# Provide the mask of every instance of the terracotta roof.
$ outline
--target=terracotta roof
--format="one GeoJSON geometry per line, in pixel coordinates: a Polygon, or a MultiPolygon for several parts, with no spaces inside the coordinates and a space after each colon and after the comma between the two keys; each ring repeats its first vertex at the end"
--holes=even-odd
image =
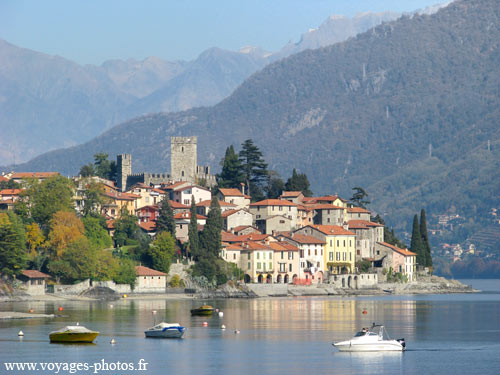
{"type": "Polygon", "coordinates": [[[335,225],[309,225],[312,227],[327,235],[355,235],[355,233],[344,229],[343,227],[335,225]]]}
{"type": "Polygon", "coordinates": [[[23,270],[21,274],[29,278],[50,278],[50,276],[46,274],[36,270],[23,270]]]}
{"type": "Polygon", "coordinates": [[[0,195],[17,195],[23,191],[23,189],[2,189],[4,190],[0,190],[0,195]]]}
{"type": "Polygon", "coordinates": [[[189,209],[190,207],[190,206],[182,204],[181,203],[170,200],[169,199],[170,204],[173,209],[189,209]]]}
{"type": "Polygon", "coordinates": [[[336,195],[325,195],[327,196],[313,197],[305,197],[303,200],[304,203],[310,204],[320,202],[332,202],[338,199],[339,199],[343,202],[348,202],[336,195]]]}
{"type": "Polygon", "coordinates": [[[140,222],[139,225],[142,229],[148,232],[151,232],[156,230],[156,222],[152,221],[148,221],[150,222],[140,222]]]}
{"type": "Polygon", "coordinates": [[[243,197],[244,195],[241,191],[235,188],[219,188],[219,191],[222,195],[227,196],[239,196],[243,197]]]}
{"type": "Polygon", "coordinates": [[[135,268],[136,276],[167,276],[167,274],[144,266],[136,266],[135,268]]]}
{"type": "Polygon", "coordinates": [[[225,248],[227,249],[225,250],[241,250],[244,248],[241,245],[233,243],[229,243],[231,244],[227,244],[225,248]]]}
{"type": "Polygon", "coordinates": [[[274,250],[264,243],[259,241],[244,241],[239,245],[241,246],[243,250],[274,250]]]}
{"type": "Polygon", "coordinates": [[[60,175],[59,172],[18,172],[12,174],[11,179],[33,178],[47,178],[55,176],[60,175]]]}
{"type": "Polygon", "coordinates": [[[169,185],[163,187],[163,189],[170,190],[174,190],[178,187],[188,183],[187,181],[180,181],[173,183],[169,185]]]}
{"type": "Polygon", "coordinates": [[[298,205],[297,204],[286,200],[272,199],[267,199],[258,202],[252,203],[250,205],[251,207],[260,206],[292,206],[296,207],[298,205]]]}
{"type": "Polygon", "coordinates": [[[114,225],[114,221],[116,221],[112,219],[110,220],[106,220],[106,223],[107,229],[115,229],[114,225]]]}
{"type": "Polygon", "coordinates": [[[417,254],[406,249],[401,249],[393,245],[389,244],[385,242],[377,242],[380,244],[384,246],[388,247],[397,252],[405,256],[416,256],[417,254]]]}
{"type": "Polygon", "coordinates": [[[375,227],[383,227],[383,225],[381,224],[368,221],[364,220],[352,220],[348,221],[349,229],[367,229],[375,227]]]}
{"type": "Polygon", "coordinates": [[[224,219],[225,218],[242,210],[240,209],[233,209],[231,210],[227,210],[221,213],[221,215],[224,219]]]}
{"type": "Polygon", "coordinates": [[[312,206],[307,206],[302,204],[298,204],[297,207],[298,210],[307,211],[313,211],[314,209],[314,207],[312,206]]]}
{"type": "Polygon", "coordinates": [[[182,191],[192,188],[196,188],[208,191],[210,191],[210,189],[197,185],[190,185],[188,186],[182,187],[178,189],[175,190],[178,191],[182,191]]]}
{"type": "Polygon", "coordinates": [[[237,242],[237,240],[238,236],[237,236],[232,233],[224,231],[221,231],[221,241],[226,242],[237,242]]]}
{"type": "Polygon", "coordinates": [[[105,192],[102,194],[116,200],[125,200],[132,201],[141,198],[141,196],[139,195],[123,192],[105,192]]]}
{"type": "Polygon", "coordinates": [[[300,191],[283,191],[281,196],[284,197],[298,197],[298,196],[303,193],[300,191]]]}
{"type": "MultiPolygon", "coordinates": [[[[189,219],[191,218],[191,214],[190,211],[184,211],[186,212],[181,212],[174,215],[174,219],[189,219]]],[[[208,218],[205,216],[197,214],[196,216],[198,220],[199,219],[205,220],[208,218]]]]}
{"type": "Polygon", "coordinates": [[[370,214],[371,212],[369,210],[359,207],[348,207],[347,210],[347,212],[358,213],[366,213],[370,214]]]}
{"type": "Polygon", "coordinates": [[[268,237],[272,237],[272,235],[271,234],[251,233],[250,234],[242,235],[237,236],[236,241],[236,242],[241,241],[260,241],[265,239],[268,237]]]}
{"type": "Polygon", "coordinates": [[[9,181],[9,179],[5,177],[0,175],[0,182],[9,181]]]}
{"type": "Polygon", "coordinates": [[[299,251],[299,248],[287,242],[282,241],[284,242],[274,241],[276,242],[271,242],[266,246],[268,246],[274,250],[277,251],[299,251]]]}
{"type": "MultiPolygon", "coordinates": [[[[196,204],[197,207],[210,207],[210,205],[212,201],[210,200],[205,200],[196,204]]],[[[223,201],[219,201],[220,208],[221,207],[237,207],[234,204],[223,201]]]]}
{"type": "Polygon", "coordinates": [[[324,204],[315,204],[311,206],[313,209],[318,210],[326,209],[337,210],[342,210],[345,208],[343,207],[342,207],[330,204],[322,203],[324,204]]]}
{"type": "Polygon", "coordinates": [[[289,234],[281,233],[280,235],[298,243],[305,244],[325,244],[325,241],[324,241],[312,236],[297,233],[289,234]]]}
{"type": "Polygon", "coordinates": [[[159,211],[159,207],[156,203],[156,205],[149,205],[143,206],[139,208],[135,209],[135,211],[139,211],[145,209],[150,209],[154,211],[159,211]]]}

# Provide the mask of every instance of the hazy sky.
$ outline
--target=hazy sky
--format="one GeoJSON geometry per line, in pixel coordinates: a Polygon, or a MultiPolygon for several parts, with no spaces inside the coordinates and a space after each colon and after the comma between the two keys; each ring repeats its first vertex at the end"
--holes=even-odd
{"type": "Polygon", "coordinates": [[[291,40],[295,42],[310,28],[318,27],[329,15],[336,14],[351,16],[363,11],[410,11],[445,1],[435,0],[175,0],[29,0],[0,0],[0,37],[15,45],[50,54],[56,54],[80,63],[100,64],[107,59],[118,58],[122,59],[131,58],[142,59],[151,55],[170,60],[180,59],[191,60],[204,50],[214,46],[235,51],[246,45],[260,46],[269,51],[276,51],[291,40]]]}

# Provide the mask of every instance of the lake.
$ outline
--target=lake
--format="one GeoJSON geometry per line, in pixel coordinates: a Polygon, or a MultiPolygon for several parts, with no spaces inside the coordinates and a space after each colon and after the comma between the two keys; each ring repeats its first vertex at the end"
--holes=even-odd
{"type": "MultiPolygon", "coordinates": [[[[500,374],[500,280],[467,280],[463,282],[485,291],[477,294],[357,297],[300,297],[241,300],[237,299],[218,300],[126,299],[110,302],[28,302],[0,303],[0,310],[26,312],[32,307],[36,313],[51,313],[64,315],[53,319],[36,319],[0,321],[0,374],[54,374],[58,370],[8,371],[5,366],[7,362],[60,363],[96,363],[109,370],[97,372],[104,374],[279,374],[443,374],[500,374]],[[372,322],[383,323],[392,338],[406,338],[407,351],[403,353],[340,353],[330,343],[351,337],[362,326],[369,326],[372,322]],[[76,322],[101,333],[94,345],[71,345],[49,344],[48,332],[76,322]],[[153,325],[153,310],[157,310],[156,321],[178,322],[188,328],[184,338],[179,340],[145,339],[143,331],[153,325]],[[224,312],[223,317],[191,317],[189,309],[208,303],[224,312]],[[26,334],[21,340],[17,335],[20,329],[26,334]],[[113,337],[117,344],[109,344],[113,337]],[[65,311],[57,312],[60,305],[65,311]],[[205,320],[209,327],[201,326],[205,320]],[[227,330],[219,329],[223,323],[227,330]]],[[[77,374],[94,372],[73,370],[77,374]]],[[[60,374],[71,372],[60,370],[60,374]]]]}

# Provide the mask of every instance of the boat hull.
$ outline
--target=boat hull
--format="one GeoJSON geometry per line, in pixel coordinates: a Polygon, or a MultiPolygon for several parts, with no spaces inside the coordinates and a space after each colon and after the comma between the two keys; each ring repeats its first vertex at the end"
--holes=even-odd
{"type": "Polygon", "coordinates": [[[160,331],[158,330],[151,330],[145,331],[145,336],[148,338],[182,338],[186,329],[183,327],[173,327],[171,328],[165,329],[160,331]]]}
{"type": "Polygon", "coordinates": [[[69,343],[92,343],[96,338],[99,334],[99,332],[87,332],[83,333],[79,332],[78,333],[70,332],[64,332],[60,333],[54,333],[49,335],[50,342],[69,343]]]}
{"type": "Polygon", "coordinates": [[[384,342],[368,343],[358,343],[350,341],[339,342],[333,344],[339,351],[350,352],[363,352],[386,351],[403,351],[406,349],[402,344],[395,340],[388,340],[384,342]]]}
{"type": "Polygon", "coordinates": [[[208,316],[212,315],[214,310],[212,309],[193,309],[192,311],[191,309],[191,314],[194,315],[204,316],[208,316]]]}

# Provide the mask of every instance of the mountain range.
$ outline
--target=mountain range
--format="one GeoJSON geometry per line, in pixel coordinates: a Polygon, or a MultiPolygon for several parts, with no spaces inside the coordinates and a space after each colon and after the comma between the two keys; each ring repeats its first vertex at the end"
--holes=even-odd
{"type": "MultiPolygon", "coordinates": [[[[0,137],[0,165],[17,164],[49,150],[75,145],[88,140],[117,124],[136,116],[149,113],[180,111],[195,107],[214,105],[232,93],[234,89],[252,74],[268,64],[298,52],[341,42],[381,23],[396,19],[401,14],[392,12],[377,13],[363,13],[351,18],[340,16],[329,17],[322,25],[303,34],[299,42],[286,44],[280,51],[272,53],[256,47],[245,47],[236,52],[213,48],[206,50],[194,61],[166,61],[152,56],[141,61],[135,59],[106,61],[101,65],[80,65],[66,59],[18,47],[0,39],[0,131],[4,136],[0,137]]],[[[436,11],[432,8],[425,11],[436,11]]]]}
{"type": "Polygon", "coordinates": [[[373,209],[398,221],[393,224],[405,228],[421,207],[433,213],[453,209],[476,221],[489,209],[500,205],[500,128],[497,123],[500,116],[500,6],[496,0],[457,0],[434,14],[404,16],[395,21],[383,24],[344,42],[313,50],[307,50],[271,64],[249,78],[228,97],[213,107],[196,108],[176,113],[159,113],[135,118],[111,129],[85,144],[44,154],[21,166],[19,170],[58,170],[67,174],[75,174],[80,166],[91,161],[94,153],[104,151],[110,154],[132,153],[135,171],[169,171],[169,137],[175,135],[197,135],[200,165],[208,162],[216,168],[228,144],[238,145],[245,139],[252,138],[262,151],[271,168],[287,178],[294,167],[308,175],[315,193],[339,193],[348,198],[353,186],[363,186],[371,195],[373,209]]]}

